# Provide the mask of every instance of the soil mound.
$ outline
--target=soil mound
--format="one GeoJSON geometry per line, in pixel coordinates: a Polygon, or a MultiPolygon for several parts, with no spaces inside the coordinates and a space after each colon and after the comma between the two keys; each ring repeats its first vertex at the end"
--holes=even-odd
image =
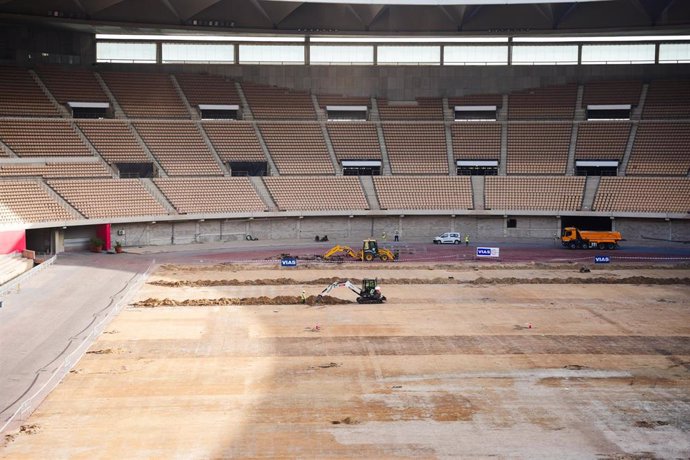
{"type": "MultiPolygon", "coordinates": [[[[191,306],[229,306],[236,305],[240,306],[245,305],[296,305],[303,304],[302,300],[300,296],[278,296],[274,297],[260,296],[258,297],[236,298],[196,299],[189,299],[181,300],[149,298],[132,304],[132,306],[149,308],[162,307],[191,306]]],[[[324,296],[319,300],[318,304],[323,305],[329,305],[350,304],[354,302],[329,296],[324,296]]],[[[317,296],[312,296],[307,297],[305,305],[317,305],[317,296]]]]}

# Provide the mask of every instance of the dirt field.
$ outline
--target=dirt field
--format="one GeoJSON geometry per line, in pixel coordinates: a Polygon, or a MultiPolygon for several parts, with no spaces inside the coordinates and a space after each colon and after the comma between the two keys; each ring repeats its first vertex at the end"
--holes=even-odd
{"type": "Polygon", "coordinates": [[[690,269],[608,268],[580,274],[576,266],[506,266],[495,268],[460,265],[330,266],[281,270],[233,265],[162,265],[137,294],[136,301],[168,299],[171,306],[131,306],[122,312],[63,382],[20,430],[0,441],[0,458],[214,458],[223,457],[296,458],[460,458],[464,457],[565,458],[689,458],[690,452],[690,269]],[[276,304],[269,299],[318,294],[327,284],[314,284],[314,279],[378,277],[389,303],[381,305],[357,305],[355,294],[343,288],[330,294],[348,303],[333,305],[276,304]],[[210,306],[211,299],[245,299],[210,306]]]}

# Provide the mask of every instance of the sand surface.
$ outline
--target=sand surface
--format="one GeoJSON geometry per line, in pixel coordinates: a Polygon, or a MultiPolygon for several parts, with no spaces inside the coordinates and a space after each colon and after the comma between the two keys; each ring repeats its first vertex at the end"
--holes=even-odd
{"type": "MultiPolygon", "coordinates": [[[[381,305],[248,305],[126,308],[18,433],[10,433],[0,446],[0,458],[382,458],[458,458],[469,457],[560,458],[687,458],[690,454],[690,286],[684,282],[669,285],[601,284],[386,284],[386,280],[449,278],[462,281],[484,278],[652,277],[661,279],[690,277],[688,269],[605,269],[582,274],[573,269],[530,268],[489,270],[455,267],[420,267],[359,270],[351,266],[291,270],[161,267],[149,281],[266,280],[289,277],[295,284],[183,287],[144,285],[135,298],[197,299],[296,296],[303,290],[314,296],[325,287],[308,283],[315,278],[380,278],[388,303],[381,305]]],[[[355,302],[356,294],[341,288],[330,295],[355,302]]]]}

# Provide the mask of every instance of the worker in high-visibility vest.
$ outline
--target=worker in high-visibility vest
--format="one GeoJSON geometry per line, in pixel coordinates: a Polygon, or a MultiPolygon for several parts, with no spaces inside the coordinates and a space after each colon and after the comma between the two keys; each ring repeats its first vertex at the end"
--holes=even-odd
{"type": "Polygon", "coordinates": [[[467,248],[469,245],[470,239],[469,234],[466,234],[464,238],[465,244],[467,248]]]}

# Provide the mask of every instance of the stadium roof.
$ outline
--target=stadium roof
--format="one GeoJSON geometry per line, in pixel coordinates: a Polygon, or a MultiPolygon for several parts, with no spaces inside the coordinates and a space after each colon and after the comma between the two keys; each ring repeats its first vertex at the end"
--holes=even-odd
{"type": "Polygon", "coordinates": [[[686,33],[690,26],[690,0],[605,0],[536,2],[527,0],[401,0],[353,0],[347,4],[336,0],[115,0],[0,0],[0,20],[14,22],[29,22],[100,33],[267,33],[369,34],[512,35],[535,34],[613,34],[637,33],[664,34],[686,33]]]}

